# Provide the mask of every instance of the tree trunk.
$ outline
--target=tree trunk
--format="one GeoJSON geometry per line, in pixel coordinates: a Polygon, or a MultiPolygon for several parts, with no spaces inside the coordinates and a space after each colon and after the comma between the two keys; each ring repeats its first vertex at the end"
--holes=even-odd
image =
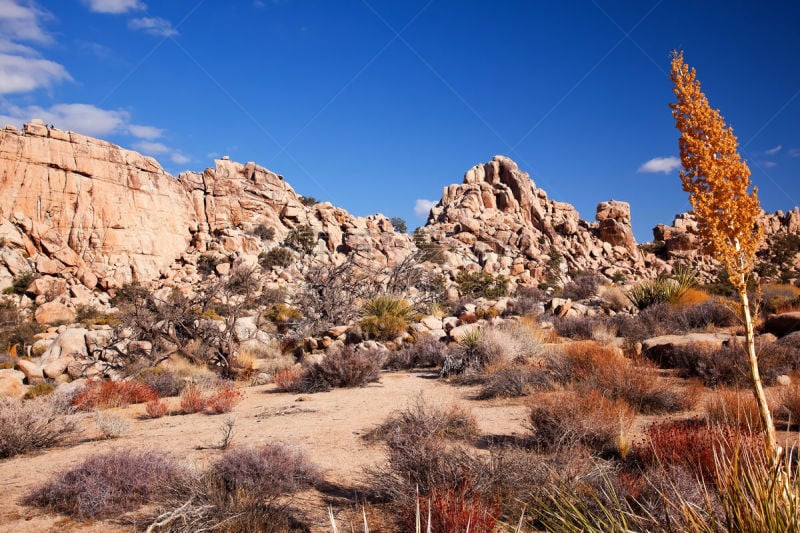
{"type": "Polygon", "coordinates": [[[746,290],[740,290],[739,294],[745,323],[747,351],[752,380],[753,391],[757,404],[764,432],[764,439],[765,449],[772,467],[777,467],[782,451],[777,444],[776,435],[770,411],[766,399],[758,367],[758,361],[755,348],[754,331],[752,319],[750,312],[748,297],[746,290]]]}

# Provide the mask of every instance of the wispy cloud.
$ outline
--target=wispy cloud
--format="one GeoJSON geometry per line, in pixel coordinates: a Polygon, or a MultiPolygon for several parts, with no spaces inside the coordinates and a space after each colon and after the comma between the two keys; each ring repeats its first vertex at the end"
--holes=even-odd
{"type": "Polygon", "coordinates": [[[793,158],[800,157],[800,149],[796,148],[793,148],[788,151],[788,155],[793,158]]]}
{"type": "Polygon", "coordinates": [[[163,134],[164,130],[153,126],[133,124],[128,125],[128,130],[131,135],[135,137],[144,139],[151,140],[161,137],[163,134]]]}
{"type": "Polygon", "coordinates": [[[143,153],[150,155],[158,155],[168,153],[172,150],[163,143],[148,141],[139,141],[132,145],[134,149],[143,153]]]}
{"type": "Polygon", "coordinates": [[[770,155],[774,155],[781,151],[783,147],[782,145],[778,145],[773,148],[769,149],[765,151],[765,154],[770,155]]]}
{"type": "Polygon", "coordinates": [[[142,17],[140,18],[135,18],[129,21],[128,25],[131,29],[143,31],[152,35],[167,37],[173,36],[178,34],[178,31],[173,27],[171,22],[163,18],[157,17],[142,17]]]}
{"type": "Polygon", "coordinates": [[[761,161],[760,165],[765,168],[773,168],[777,166],[777,163],[773,161],[767,160],[762,162],[761,161]]]}
{"type": "Polygon", "coordinates": [[[655,157],[646,162],[639,167],[638,172],[643,173],[662,173],[667,174],[680,167],[681,163],[679,158],[672,156],[668,157],[655,157]]]}
{"type": "Polygon", "coordinates": [[[30,2],[17,0],[0,0],[0,40],[9,41],[16,41],[20,40],[42,44],[46,44],[52,41],[52,37],[44,29],[41,24],[43,19],[52,17],[49,13],[40,9],[30,2]]]}
{"type": "Polygon", "coordinates": [[[438,202],[436,201],[424,199],[416,199],[415,204],[414,211],[415,215],[421,218],[427,218],[430,211],[438,202]]]}
{"type": "Polygon", "coordinates": [[[0,53],[0,94],[18,93],[27,92],[40,88],[48,88],[59,82],[73,80],[63,66],[55,62],[41,58],[19,55],[0,53]]]}
{"type": "Polygon", "coordinates": [[[34,118],[40,119],[61,129],[74,131],[92,136],[101,136],[125,130],[129,120],[129,113],[123,110],[110,110],[102,109],[90,104],[76,103],[70,104],[57,104],[47,108],[36,106],[19,107],[11,106],[6,108],[0,107],[0,122],[9,123],[19,125],[34,118]]]}
{"type": "Polygon", "coordinates": [[[173,163],[180,164],[185,164],[190,162],[192,160],[187,156],[185,155],[180,152],[174,152],[170,157],[170,158],[173,163]]]}
{"type": "Polygon", "coordinates": [[[146,9],[146,5],[139,0],[83,0],[83,3],[92,11],[97,13],[116,14],[122,14],[130,11],[146,9]]]}

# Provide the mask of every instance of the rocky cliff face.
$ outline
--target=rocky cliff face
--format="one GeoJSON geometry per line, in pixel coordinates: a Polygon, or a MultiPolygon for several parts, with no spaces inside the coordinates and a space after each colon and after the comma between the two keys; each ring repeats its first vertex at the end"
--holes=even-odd
{"type": "Polygon", "coordinates": [[[441,201],[431,211],[426,225],[418,238],[447,247],[447,262],[454,267],[476,264],[485,271],[514,277],[524,284],[538,282],[553,274],[547,271],[558,262],[556,256],[562,256],[559,268],[563,273],[589,270],[602,272],[610,277],[617,273],[638,276],[654,266],[655,258],[643,256],[637,248],[631,226],[629,203],[615,201],[598,204],[595,223],[583,220],[572,205],[549,199],[545,191],[536,187],[528,173],[521,171],[515,162],[505,156],[495,156],[490,162],[477,165],[466,172],[462,183],[445,187],[441,201]]]}
{"type": "Polygon", "coordinates": [[[0,131],[0,235],[5,245],[0,260],[0,286],[8,287],[13,276],[31,270],[68,280],[61,293],[78,284],[88,288],[112,289],[131,281],[194,282],[198,280],[196,265],[200,254],[212,252],[228,259],[246,258],[253,263],[259,253],[280,243],[293,227],[310,225],[317,240],[313,255],[325,261],[338,262],[351,251],[363,261],[385,266],[405,258],[413,248],[409,237],[395,232],[390,221],[381,215],[360,218],[324,202],[308,207],[283,178],[253,163],[242,164],[223,159],[202,173],[186,172],[176,178],[165,172],[154,159],[100,140],[34,123],[27,123],[21,131],[8,125],[0,131]],[[274,230],[275,238],[265,241],[253,235],[253,229],[261,224],[274,230]]]}

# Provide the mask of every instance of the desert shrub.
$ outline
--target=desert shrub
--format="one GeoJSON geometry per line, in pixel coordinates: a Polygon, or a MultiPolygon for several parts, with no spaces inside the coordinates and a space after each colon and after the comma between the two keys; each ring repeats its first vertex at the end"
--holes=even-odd
{"type": "Polygon", "coordinates": [[[291,265],[294,261],[294,254],[287,248],[278,246],[266,252],[261,252],[258,257],[259,265],[266,270],[270,270],[274,267],[278,267],[285,268],[291,265]]]}
{"type": "Polygon", "coordinates": [[[585,340],[592,339],[594,330],[598,324],[602,323],[602,319],[597,317],[579,316],[574,317],[554,317],[553,323],[556,333],[561,337],[579,340],[585,340]]]}
{"type": "Polygon", "coordinates": [[[242,492],[275,496],[293,493],[319,483],[322,479],[319,470],[309,460],[306,455],[298,450],[293,450],[282,444],[270,444],[259,447],[244,446],[230,449],[210,467],[209,475],[222,483],[228,493],[242,492]]]}
{"type": "Polygon", "coordinates": [[[680,334],[712,327],[726,327],[736,325],[738,320],[732,308],[723,301],[714,299],[704,303],[692,305],[681,305],[657,304],[644,309],[634,317],[624,314],[615,315],[611,320],[617,326],[618,334],[631,342],[638,342],[651,337],[669,334],[680,334]]]}
{"type": "Polygon", "coordinates": [[[598,290],[598,279],[597,274],[589,272],[583,272],[576,275],[573,280],[564,285],[561,291],[562,298],[569,298],[575,300],[582,300],[590,298],[596,295],[598,290]]]}
{"type": "Polygon", "coordinates": [[[531,403],[529,422],[532,433],[531,442],[541,450],[555,450],[578,445],[582,445],[599,452],[619,452],[633,422],[634,410],[623,401],[609,399],[599,391],[592,389],[585,393],[579,394],[572,391],[558,394],[550,393],[538,396],[531,403]]]}
{"type": "Polygon", "coordinates": [[[243,393],[231,385],[224,385],[211,392],[206,401],[207,409],[214,414],[218,414],[230,412],[235,406],[243,400],[243,393]]]}
{"type": "Polygon", "coordinates": [[[406,222],[403,218],[399,217],[391,217],[390,220],[395,231],[402,233],[407,233],[408,231],[406,222]]]}
{"type": "Polygon", "coordinates": [[[117,323],[118,319],[112,315],[108,315],[93,305],[82,304],[77,306],[76,307],[76,321],[87,326],[102,325],[113,325],[117,323]]]}
{"type": "MultiPolygon", "coordinates": [[[[787,426],[795,426],[800,424],[800,384],[793,382],[788,386],[784,387],[779,394],[779,401],[778,412],[787,419],[787,426]]],[[[752,427],[759,427],[757,424],[752,427]]]]}
{"type": "Polygon", "coordinates": [[[631,303],[626,294],[622,289],[616,286],[602,286],[599,291],[599,295],[607,307],[617,312],[624,310],[630,307],[631,303]]]}
{"type": "Polygon", "coordinates": [[[761,427],[760,414],[755,400],[751,392],[743,392],[728,388],[723,388],[715,391],[713,395],[709,398],[705,406],[706,418],[710,424],[723,424],[744,429],[742,430],[754,431],[761,427]]]}
{"type": "Polygon", "coordinates": [[[28,388],[23,398],[27,400],[43,396],[47,396],[53,394],[56,388],[51,384],[46,382],[41,381],[28,388]]]}
{"type": "Polygon", "coordinates": [[[39,277],[37,274],[32,271],[20,273],[14,276],[12,282],[11,291],[15,294],[25,294],[28,288],[33,281],[39,277]]]}
{"type": "Polygon", "coordinates": [[[476,395],[476,399],[508,398],[525,396],[533,390],[545,390],[550,388],[552,384],[548,375],[540,369],[522,365],[513,365],[496,368],[488,368],[482,380],[482,386],[476,395]]]}
{"type": "Polygon", "coordinates": [[[742,432],[741,428],[720,424],[709,424],[701,420],[691,420],[667,421],[651,424],[645,431],[645,439],[634,446],[634,454],[644,465],[676,465],[688,468],[696,476],[708,484],[716,482],[716,456],[730,456],[735,453],[755,453],[761,445],[759,436],[748,432],[742,432]]]}
{"type": "Polygon", "coordinates": [[[477,345],[474,349],[481,366],[500,365],[521,362],[528,358],[539,354],[542,338],[525,325],[519,324],[494,328],[485,328],[477,339],[477,345]]]}
{"type": "Polygon", "coordinates": [[[389,340],[404,332],[415,314],[414,310],[410,303],[403,299],[390,295],[381,295],[366,302],[361,311],[362,317],[359,323],[363,331],[371,337],[383,340],[389,340]]]}
{"type": "Polygon", "coordinates": [[[476,437],[478,433],[478,426],[475,418],[471,412],[460,406],[454,405],[444,408],[432,405],[419,396],[416,401],[403,410],[395,412],[380,425],[365,435],[365,439],[372,440],[380,439],[393,442],[410,439],[439,438],[455,440],[470,440],[476,437]]]}
{"type": "Polygon", "coordinates": [[[541,304],[547,297],[546,293],[538,287],[522,285],[517,287],[515,297],[509,301],[506,314],[522,316],[533,313],[540,309],[541,304]]]}
{"type": "Polygon", "coordinates": [[[276,386],[277,390],[287,392],[295,391],[299,380],[301,379],[304,373],[304,369],[299,366],[292,366],[278,370],[274,375],[272,381],[276,386]]]}
{"type": "Polygon", "coordinates": [[[275,228],[266,225],[262,223],[258,225],[252,230],[252,234],[262,240],[270,240],[274,238],[275,234],[275,228]]]}
{"type": "Polygon", "coordinates": [[[201,412],[206,408],[208,399],[206,394],[201,387],[194,383],[190,383],[180,392],[180,406],[183,413],[189,414],[201,412]]]}
{"type": "Polygon", "coordinates": [[[146,403],[145,407],[145,411],[148,418],[155,419],[165,416],[168,410],[168,406],[164,401],[159,399],[160,400],[152,400],[146,403]]]}
{"type": "Polygon", "coordinates": [[[385,365],[386,368],[395,370],[417,368],[429,368],[441,365],[444,358],[448,350],[447,345],[430,335],[421,335],[412,343],[405,344],[400,348],[389,353],[385,365]]]}
{"type": "MultiPolygon", "coordinates": [[[[701,345],[689,345],[678,347],[663,355],[656,362],[662,367],[678,369],[683,377],[698,377],[707,387],[726,386],[749,387],[751,383],[747,354],[743,346],[731,343],[716,349],[701,345]]],[[[761,379],[767,385],[774,384],[778,375],[789,374],[800,368],[800,353],[792,342],[781,342],[781,340],[771,343],[757,343],[756,347],[758,356],[761,379]]]]}
{"type": "Polygon", "coordinates": [[[792,311],[796,310],[800,303],[800,288],[787,284],[763,284],[761,287],[761,294],[762,308],[765,313],[776,313],[792,311]]]}
{"type": "Polygon", "coordinates": [[[428,497],[418,497],[419,512],[422,517],[421,526],[430,531],[471,531],[475,533],[494,533],[500,510],[500,503],[495,501],[487,501],[487,498],[473,492],[470,478],[466,480],[456,487],[446,486],[434,486],[428,497]]]}
{"type": "Polygon", "coordinates": [[[319,203],[319,200],[312,196],[300,196],[300,200],[303,205],[307,207],[311,207],[319,203]]]}
{"type": "Polygon", "coordinates": [[[265,315],[267,319],[276,324],[286,324],[296,322],[303,318],[302,312],[295,307],[281,303],[275,303],[269,307],[265,315]]]}
{"type": "Polygon", "coordinates": [[[135,381],[141,382],[156,392],[159,397],[168,397],[177,396],[185,385],[185,381],[180,378],[177,373],[167,368],[160,366],[154,367],[147,367],[138,372],[135,377],[135,381]]]}
{"type": "Polygon", "coordinates": [[[286,391],[307,393],[325,392],[334,387],[363,387],[369,383],[377,381],[380,370],[386,358],[386,353],[376,350],[355,350],[350,346],[329,350],[320,362],[304,368],[299,377],[295,379],[293,383],[287,378],[286,391]]]}
{"type": "Polygon", "coordinates": [[[130,404],[143,403],[159,398],[157,392],[144,383],[133,380],[127,381],[98,380],[96,381],[88,381],[84,387],[72,398],[72,404],[77,410],[85,411],[126,406],[130,404]]]}
{"type": "Polygon", "coordinates": [[[508,279],[503,276],[499,276],[495,277],[488,273],[483,271],[475,272],[468,272],[463,270],[458,273],[455,280],[460,294],[474,298],[479,298],[496,299],[507,295],[508,291],[508,279]]]}
{"type": "Polygon", "coordinates": [[[98,519],[114,517],[137,508],[161,493],[167,484],[177,479],[180,473],[174,459],[163,453],[152,451],[140,451],[121,449],[108,453],[90,456],[77,466],[56,475],[23,497],[23,504],[39,507],[80,519],[98,519]]]}
{"type": "Polygon", "coordinates": [[[291,229],[284,242],[286,245],[302,253],[307,254],[311,253],[316,245],[317,241],[317,236],[313,228],[307,225],[303,225],[291,229]]]}
{"type": "Polygon", "coordinates": [[[0,458],[9,457],[37,449],[51,447],[62,443],[75,436],[79,433],[77,423],[73,416],[66,412],[62,403],[54,395],[50,395],[23,401],[7,398],[0,398],[0,458]]]}
{"type": "Polygon", "coordinates": [[[130,420],[121,415],[97,410],[94,414],[94,423],[104,439],[117,438],[124,434],[130,427],[130,420]]]}

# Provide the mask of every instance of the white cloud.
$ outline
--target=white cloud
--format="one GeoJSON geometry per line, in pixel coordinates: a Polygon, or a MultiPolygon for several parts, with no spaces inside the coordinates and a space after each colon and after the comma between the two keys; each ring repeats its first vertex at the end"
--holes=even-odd
{"type": "Polygon", "coordinates": [[[643,173],[657,173],[659,172],[667,174],[680,167],[681,163],[679,158],[672,156],[668,157],[657,157],[648,161],[639,167],[638,172],[643,173]]]}
{"type": "Polygon", "coordinates": [[[773,168],[778,165],[777,164],[776,162],[767,160],[768,161],[763,161],[761,164],[762,167],[769,168],[773,168]]]}
{"type": "Polygon", "coordinates": [[[25,92],[44,87],[50,87],[55,83],[66,80],[73,80],[63,66],[55,62],[45,59],[0,53],[0,94],[4,94],[25,92]]]}
{"type": "Polygon", "coordinates": [[[170,158],[174,163],[179,164],[185,164],[190,162],[191,160],[189,157],[179,152],[174,152],[170,157],[170,158]]]}
{"type": "Polygon", "coordinates": [[[41,26],[41,19],[52,16],[45,11],[38,9],[33,3],[16,0],[0,0],[0,35],[2,40],[20,40],[45,44],[51,42],[52,38],[41,26]]]}
{"type": "Polygon", "coordinates": [[[75,104],[57,104],[46,109],[39,106],[30,106],[23,108],[14,106],[4,109],[0,106],[0,122],[4,121],[13,124],[20,125],[34,118],[38,118],[63,130],[75,131],[90,136],[102,136],[125,129],[129,119],[129,114],[123,110],[105,110],[89,104],[73,103],[75,104]]]}
{"type": "Polygon", "coordinates": [[[128,126],[128,130],[131,135],[135,137],[144,139],[151,140],[161,137],[163,134],[163,129],[152,126],[131,124],[128,126]]]}
{"type": "Polygon", "coordinates": [[[165,154],[171,151],[171,149],[162,143],[147,141],[141,141],[133,144],[133,148],[141,152],[151,155],[165,154]]]}
{"type": "Polygon", "coordinates": [[[153,35],[168,37],[173,36],[178,34],[178,31],[174,29],[171,22],[165,19],[158,17],[143,17],[130,20],[128,24],[129,28],[136,30],[141,30],[153,35]]]}
{"type": "Polygon", "coordinates": [[[794,148],[789,150],[788,155],[793,158],[800,157],[800,149],[796,148],[794,148]]]}
{"type": "Polygon", "coordinates": [[[437,203],[436,201],[424,199],[417,199],[415,203],[414,212],[417,216],[423,218],[427,218],[430,211],[437,203]]]}
{"type": "Polygon", "coordinates": [[[139,0],[83,0],[83,3],[87,5],[91,11],[99,13],[116,14],[120,14],[135,10],[141,10],[146,8],[145,4],[139,0]]]}
{"type": "Polygon", "coordinates": [[[774,155],[778,153],[783,148],[782,145],[778,145],[773,148],[767,150],[764,152],[768,155],[774,155]]]}

